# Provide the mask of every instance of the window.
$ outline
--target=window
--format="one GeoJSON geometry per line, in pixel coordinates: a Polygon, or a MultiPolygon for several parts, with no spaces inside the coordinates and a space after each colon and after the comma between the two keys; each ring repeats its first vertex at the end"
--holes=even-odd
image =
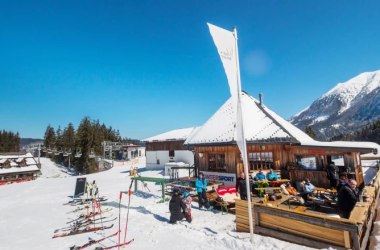
{"type": "Polygon", "coordinates": [[[248,160],[250,165],[250,169],[253,170],[264,169],[268,169],[273,168],[274,164],[273,163],[273,153],[271,152],[250,152],[248,155],[248,160]]]}
{"type": "Polygon", "coordinates": [[[226,171],[225,159],[225,155],[223,154],[209,154],[208,157],[208,170],[225,171],[226,171]]]}
{"type": "Polygon", "coordinates": [[[297,166],[305,170],[317,170],[317,160],[315,156],[296,156],[297,166]]]}
{"type": "Polygon", "coordinates": [[[175,155],[175,151],[173,150],[169,150],[169,157],[174,157],[175,155]]]}

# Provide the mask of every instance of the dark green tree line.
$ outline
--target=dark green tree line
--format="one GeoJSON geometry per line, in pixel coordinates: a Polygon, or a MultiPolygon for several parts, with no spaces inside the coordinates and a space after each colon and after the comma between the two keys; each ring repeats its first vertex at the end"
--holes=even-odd
{"type": "Polygon", "coordinates": [[[88,117],[83,117],[76,131],[72,123],[70,123],[62,130],[59,126],[56,132],[49,124],[46,130],[44,140],[44,147],[53,150],[48,156],[57,162],[62,162],[67,166],[69,157],[68,153],[71,153],[70,158],[70,165],[74,165],[77,171],[84,174],[96,172],[97,170],[97,164],[95,156],[101,156],[103,151],[101,143],[104,141],[122,141],[118,130],[114,130],[111,126],[107,128],[105,124],[100,124],[99,120],[92,120],[88,117]],[[59,154],[55,152],[61,152],[59,154]]]}
{"type": "Polygon", "coordinates": [[[2,130],[1,132],[0,130],[0,152],[19,152],[20,150],[20,137],[18,132],[14,133],[14,132],[2,130]]]}

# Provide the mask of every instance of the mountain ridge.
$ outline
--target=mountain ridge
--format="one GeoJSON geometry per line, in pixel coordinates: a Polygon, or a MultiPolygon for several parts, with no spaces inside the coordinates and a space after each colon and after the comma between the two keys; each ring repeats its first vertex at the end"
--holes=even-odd
{"type": "Polygon", "coordinates": [[[327,140],[340,134],[353,132],[380,118],[380,69],[372,72],[364,72],[354,77],[343,83],[339,83],[315,101],[308,107],[290,118],[290,122],[303,130],[307,127],[311,127],[316,134],[318,140],[327,140]]]}

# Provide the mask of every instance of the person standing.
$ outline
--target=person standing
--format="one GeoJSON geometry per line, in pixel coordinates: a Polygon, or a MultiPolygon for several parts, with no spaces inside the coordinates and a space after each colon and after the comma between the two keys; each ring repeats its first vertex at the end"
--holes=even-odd
{"type": "Polygon", "coordinates": [[[340,188],[339,192],[338,193],[338,203],[337,201],[338,209],[339,213],[342,218],[346,218],[348,219],[353,208],[354,208],[359,197],[358,193],[356,189],[357,185],[357,183],[354,179],[350,179],[347,184],[340,188]]]}
{"type": "Polygon", "coordinates": [[[169,203],[170,219],[170,223],[174,224],[178,221],[181,221],[185,216],[186,206],[182,200],[179,195],[179,191],[178,189],[174,189],[172,197],[169,203]]]}
{"type": "Polygon", "coordinates": [[[247,200],[247,191],[246,180],[244,172],[241,172],[239,178],[237,178],[236,183],[236,192],[237,190],[236,197],[238,192],[239,192],[241,201],[242,200],[247,200]]]}
{"type": "Polygon", "coordinates": [[[335,165],[334,162],[331,162],[327,168],[326,170],[327,174],[327,178],[329,179],[330,183],[330,187],[334,189],[336,189],[338,184],[338,169],[335,165]]]}
{"type": "Polygon", "coordinates": [[[198,197],[199,209],[202,209],[203,207],[203,206],[207,209],[211,208],[206,195],[207,181],[204,176],[202,172],[201,171],[196,179],[195,184],[195,186],[197,191],[198,197]]]}
{"type": "Polygon", "coordinates": [[[192,210],[191,212],[192,197],[191,197],[189,192],[188,191],[184,191],[182,194],[182,200],[186,207],[185,213],[185,217],[188,222],[191,223],[192,219],[192,210]]]}

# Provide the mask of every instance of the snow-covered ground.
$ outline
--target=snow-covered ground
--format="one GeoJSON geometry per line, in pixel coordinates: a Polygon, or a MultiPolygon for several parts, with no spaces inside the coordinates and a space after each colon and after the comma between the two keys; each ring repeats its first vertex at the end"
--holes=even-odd
{"type": "MultiPolygon", "coordinates": [[[[117,231],[118,225],[117,219],[113,228],[97,233],[88,233],[61,238],[51,239],[55,229],[67,226],[66,222],[76,217],[76,214],[67,212],[74,210],[76,206],[63,205],[74,192],[76,177],[66,175],[53,163],[48,159],[41,158],[43,177],[34,181],[2,186],[0,190],[0,250],[37,249],[67,249],[74,245],[81,245],[87,242],[89,237],[96,239],[104,235],[109,235],[117,231]]],[[[235,232],[235,215],[223,215],[218,211],[202,211],[197,209],[197,204],[193,203],[193,213],[194,219],[192,223],[182,222],[176,225],[169,224],[168,202],[160,203],[161,187],[152,183],[148,183],[148,189],[140,185],[139,189],[143,191],[134,193],[131,197],[127,239],[135,239],[127,248],[132,249],[246,249],[311,249],[268,237],[254,235],[254,245],[250,243],[249,234],[235,232]]],[[[145,161],[142,157],[139,161],[116,163],[111,170],[85,176],[89,182],[96,180],[100,194],[109,197],[103,208],[112,207],[113,218],[118,216],[119,198],[120,191],[127,191],[130,183],[129,171],[131,167],[145,167],[145,161]]],[[[125,194],[121,207],[122,229],[124,229],[128,200],[125,194]]],[[[150,176],[161,176],[161,171],[144,171],[141,175],[150,176]]],[[[105,246],[113,245],[117,241],[116,237],[111,240],[106,240],[101,243],[105,246]]],[[[88,249],[94,249],[95,245],[88,249]]]]}

